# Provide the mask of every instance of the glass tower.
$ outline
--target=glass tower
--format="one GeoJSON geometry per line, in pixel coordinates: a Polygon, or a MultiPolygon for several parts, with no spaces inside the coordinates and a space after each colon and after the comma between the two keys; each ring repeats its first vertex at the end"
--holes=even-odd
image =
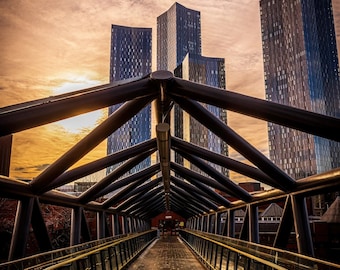
{"type": "MultiPolygon", "coordinates": [[[[152,56],[152,28],[136,28],[114,25],[112,25],[111,32],[111,44],[110,67],[110,82],[132,78],[145,76],[151,72],[152,56]]],[[[107,154],[110,154],[141,142],[151,138],[151,106],[149,105],[112,134],[108,137],[107,154]]],[[[132,172],[138,171],[140,169],[150,165],[150,158],[140,163],[132,172]]],[[[122,104],[120,104],[109,107],[109,115],[113,113],[122,104]]],[[[107,171],[109,174],[115,167],[111,167],[107,171]]]]}
{"type": "MultiPolygon", "coordinates": [[[[225,89],[225,62],[224,58],[219,58],[205,57],[201,55],[191,54],[189,52],[180,65],[175,70],[175,76],[198,83],[204,84],[219,88],[225,89]]],[[[192,142],[205,148],[218,153],[228,154],[227,144],[217,136],[198,122],[198,121],[188,115],[176,106],[175,105],[174,110],[175,119],[179,119],[175,123],[176,126],[175,131],[175,136],[182,138],[187,141],[192,142]],[[185,130],[186,129],[190,131],[180,133],[177,131],[185,130]]],[[[214,115],[226,124],[226,110],[207,104],[200,104],[203,106],[214,115]]],[[[224,174],[228,175],[228,170],[223,170],[224,174]]],[[[216,169],[221,170],[221,166],[215,166],[216,169]]]]}
{"type": "MultiPolygon", "coordinates": [[[[260,0],[263,54],[266,94],[266,98],[271,101],[335,117],[340,117],[340,95],[339,72],[335,33],[334,26],[331,0],[260,0]]],[[[271,123],[268,125],[270,158],[292,177],[297,179],[332,169],[340,166],[340,144],[335,142],[271,123]]]]}
{"type": "MultiPolygon", "coordinates": [[[[224,59],[220,58],[205,57],[201,55],[201,29],[200,12],[185,7],[175,2],[166,13],[164,13],[157,18],[157,69],[173,71],[175,76],[195,82],[225,89],[225,66],[224,59]]],[[[227,154],[227,147],[225,143],[197,121],[188,115],[175,105],[172,111],[171,124],[172,134],[185,140],[219,153],[227,154]]],[[[226,123],[226,111],[210,105],[204,105],[208,110],[225,123],[226,123]]],[[[174,156],[175,160],[180,163],[184,163],[179,156],[174,156]]],[[[227,175],[227,169],[223,172],[227,175]]]]}
{"type": "Polygon", "coordinates": [[[164,13],[157,18],[157,70],[165,70],[174,71],[176,67],[180,65],[184,59],[187,53],[191,53],[201,55],[201,29],[200,12],[185,7],[177,3],[176,3],[171,6],[169,10],[164,13]]]}

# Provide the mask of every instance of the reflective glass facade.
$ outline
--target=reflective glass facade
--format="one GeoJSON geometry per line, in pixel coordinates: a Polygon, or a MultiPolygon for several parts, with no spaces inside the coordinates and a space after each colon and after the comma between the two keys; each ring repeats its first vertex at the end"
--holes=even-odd
{"type": "MultiPolygon", "coordinates": [[[[338,61],[331,0],[260,0],[262,36],[266,98],[271,101],[296,107],[340,118],[340,90],[338,61]]],[[[291,176],[297,179],[310,175],[323,172],[340,166],[340,144],[335,142],[270,123],[269,128],[269,142],[270,158],[291,176]]]]}
{"type": "MultiPolygon", "coordinates": [[[[110,82],[126,79],[145,76],[151,72],[152,57],[152,32],[151,28],[134,28],[122,26],[112,25],[111,32],[111,44],[110,67],[110,82]]],[[[141,142],[151,138],[151,106],[149,105],[144,109],[111,135],[108,139],[107,154],[110,154],[141,142]]],[[[130,172],[134,172],[150,165],[150,157],[137,166],[130,172]]],[[[121,104],[109,107],[109,115],[113,113],[121,104]]],[[[109,174],[114,168],[113,167],[107,169],[109,174]]]]}
{"type": "Polygon", "coordinates": [[[157,18],[157,70],[166,70],[173,71],[177,66],[181,64],[188,52],[199,55],[201,54],[201,29],[200,12],[185,7],[177,3],[176,3],[171,6],[169,10],[164,13],[157,18]]]}
{"type": "MultiPolygon", "coordinates": [[[[181,64],[176,68],[175,73],[176,76],[195,82],[225,89],[225,62],[224,58],[219,58],[205,57],[201,55],[191,54],[187,54],[181,64]]],[[[218,153],[228,154],[227,146],[225,142],[208,129],[199,123],[196,119],[190,117],[175,105],[175,118],[180,121],[175,121],[176,126],[175,133],[181,130],[181,133],[175,134],[177,136],[205,148],[218,153]]],[[[226,110],[207,104],[201,104],[208,110],[226,124],[226,110]]],[[[215,168],[221,170],[220,166],[215,166],[215,168]]],[[[227,169],[223,173],[228,174],[227,169]]]]}
{"type": "MultiPolygon", "coordinates": [[[[225,66],[224,59],[220,58],[205,57],[201,55],[201,33],[200,12],[184,7],[176,2],[169,10],[161,15],[157,19],[157,68],[173,71],[176,76],[192,81],[224,89],[226,85],[225,78],[225,66]]],[[[185,140],[219,153],[227,155],[227,145],[210,131],[204,127],[197,121],[182,111],[179,107],[175,105],[173,111],[171,128],[174,135],[185,140]]],[[[226,111],[210,105],[203,104],[206,108],[222,121],[226,123],[226,111]]],[[[175,156],[176,162],[183,163],[180,156],[175,156]]],[[[227,169],[223,173],[228,174],[227,169]]]]}

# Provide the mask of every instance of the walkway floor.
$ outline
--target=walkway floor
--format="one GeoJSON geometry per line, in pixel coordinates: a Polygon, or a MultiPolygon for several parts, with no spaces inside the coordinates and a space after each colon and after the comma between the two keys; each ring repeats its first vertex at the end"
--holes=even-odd
{"type": "Polygon", "coordinates": [[[162,236],[142,253],[133,263],[128,269],[131,270],[198,270],[205,269],[186,245],[176,236],[166,236],[162,236]]]}

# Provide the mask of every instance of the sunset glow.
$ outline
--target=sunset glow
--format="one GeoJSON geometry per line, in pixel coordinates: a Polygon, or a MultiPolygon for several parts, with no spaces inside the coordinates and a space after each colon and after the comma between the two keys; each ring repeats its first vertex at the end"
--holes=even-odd
{"type": "MultiPolygon", "coordinates": [[[[104,0],[95,2],[90,0],[76,1],[63,0],[57,1],[33,0],[35,1],[3,0],[0,3],[0,97],[0,107],[60,94],[71,91],[108,83],[109,79],[110,47],[111,24],[139,27],[153,27],[153,49],[156,50],[156,18],[175,2],[169,0],[125,1],[121,0],[117,1],[104,0]]],[[[259,0],[223,0],[205,1],[183,0],[181,4],[201,12],[202,38],[203,55],[225,58],[227,89],[239,93],[264,99],[264,83],[259,6],[259,0]]],[[[34,177],[66,151],[81,137],[86,135],[106,114],[106,110],[95,112],[15,134],[12,153],[11,168],[11,177],[30,178],[34,177]]],[[[268,148],[266,123],[228,112],[228,125],[245,138],[267,156],[268,148]]],[[[338,50],[340,49],[340,1],[333,0],[333,12],[337,32],[338,50]]],[[[106,144],[104,142],[93,151],[86,156],[84,160],[91,160],[106,155],[106,144]]],[[[232,158],[242,159],[231,149],[230,154],[232,158]]]]}
{"type": "MultiPolygon", "coordinates": [[[[56,124],[61,125],[67,132],[74,133],[78,133],[87,128],[92,128],[97,125],[98,120],[101,118],[106,111],[104,110],[100,110],[84,114],[74,117],[56,122],[56,124]]],[[[78,90],[87,88],[101,84],[100,81],[92,80],[84,76],[74,74],[70,74],[65,77],[66,81],[59,86],[52,89],[54,95],[58,95],[78,90]]]]}

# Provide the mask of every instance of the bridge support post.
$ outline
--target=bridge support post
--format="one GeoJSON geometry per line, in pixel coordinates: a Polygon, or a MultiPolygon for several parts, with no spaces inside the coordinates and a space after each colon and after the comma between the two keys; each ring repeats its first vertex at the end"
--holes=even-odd
{"type": "Polygon", "coordinates": [[[9,256],[9,260],[13,260],[15,259],[24,257],[26,252],[26,247],[28,239],[31,220],[34,203],[34,198],[24,198],[19,201],[18,202],[16,216],[13,230],[13,234],[10,247],[9,256]]]}
{"type": "Polygon", "coordinates": [[[133,221],[131,217],[127,217],[127,223],[128,229],[128,233],[132,233],[133,232],[133,228],[132,230],[133,226],[132,221],[133,223],[133,221]]]}
{"type": "Polygon", "coordinates": [[[106,230],[106,215],[104,211],[99,211],[101,212],[97,212],[97,239],[101,239],[106,237],[105,228],[106,230]]]}
{"type": "Polygon", "coordinates": [[[124,218],[125,222],[124,221],[125,229],[125,233],[128,234],[130,233],[130,228],[129,224],[130,226],[129,217],[125,216],[125,220],[124,218]]]}
{"type": "Polygon", "coordinates": [[[130,218],[131,228],[131,233],[135,233],[136,231],[136,219],[132,217],[130,218]]]}
{"type": "Polygon", "coordinates": [[[211,233],[215,233],[216,227],[216,214],[212,214],[210,215],[209,224],[209,232],[211,233]]]}
{"type": "Polygon", "coordinates": [[[232,210],[228,209],[227,224],[227,236],[229,237],[233,237],[234,239],[235,235],[235,215],[234,210],[232,210]]]}
{"type": "Polygon", "coordinates": [[[143,221],[143,230],[146,230],[150,228],[148,226],[150,225],[145,221],[143,221]]]}
{"type": "Polygon", "coordinates": [[[137,233],[138,231],[138,219],[137,218],[133,218],[133,233],[137,233]]]}
{"type": "Polygon", "coordinates": [[[249,221],[249,241],[255,243],[259,243],[259,232],[258,215],[258,206],[248,205],[249,221]]]}
{"type": "Polygon", "coordinates": [[[192,229],[197,230],[197,217],[193,217],[192,219],[191,217],[191,220],[188,226],[191,230],[192,229]]]}
{"type": "Polygon", "coordinates": [[[140,219],[138,219],[138,232],[144,231],[144,221],[140,219]]]}
{"type": "Polygon", "coordinates": [[[210,214],[208,215],[207,215],[205,219],[206,221],[205,220],[206,228],[206,232],[210,233],[211,231],[211,223],[212,215],[210,214]]]}
{"type": "Polygon", "coordinates": [[[139,231],[144,231],[144,221],[139,219],[139,231]]]}
{"type": "Polygon", "coordinates": [[[197,230],[197,218],[195,217],[192,218],[191,217],[189,221],[188,219],[186,226],[191,229],[196,230],[197,230]]]}
{"type": "Polygon", "coordinates": [[[286,198],[282,218],[278,229],[276,235],[273,245],[273,246],[278,248],[285,249],[288,243],[291,232],[292,231],[293,223],[294,217],[293,219],[292,205],[291,196],[288,195],[286,198]]]}
{"type": "Polygon", "coordinates": [[[113,236],[115,236],[119,235],[119,219],[118,214],[115,214],[111,216],[112,220],[112,232],[113,236]]]}
{"type": "Polygon", "coordinates": [[[6,135],[8,136],[4,136],[0,137],[0,175],[2,175],[9,176],[10,168],[11,149],[12,145],[12,139],[13,135],[6,135]]]}
{"type": "Polygon", "coordinates": [[[122,233],[123,235],[127,233],[126,228],[126,216],[121,216],[122,222],[122,226],[121,230],[122,228],[122,233]]]}
{"type": "Polygon", "coordinates": [[[220,234],[220,227],[221,221],[220,223],[221,219],[221,213],[216,212],[215,215],[215,223],[214,234],[220,234]]]}
{"type": "Polygon", "coordinates": [[[195,217],[190,218],[188,221],[187,219],[186,226],[187,227],[190,229],[197,230],[197,218],[195,217]]]}
{"type": "Polygon", "coordinates": [[[204,232],[208,232],[208,228],[209,224],[208,225],[209,221],[209,217],[208,219],[209,216],[203,216],[203,230],[204,232]]]}
{"type": "Polygon", "coordinates": [[[80,243],[81,231],[81,226],[82,214],[83,208],[81,207],[76,207],[72,209],[71,218],[71,224],[70,241],[70,245],[76,245],[80,243]]]}
{"type": "Polygon", "coordinates": [[[307,209],[305,197],[295,195],[291,195],[292,207],[294,219],[294,225],[296,234],[296,238],[298,250],[299,253],[309,256],[314,257],[314,251],[312,238],[307,209]]]}
{"type": "Polygon", "coordinates": [[[40,204],[38,198],[34,198],[34,202],[32,212],[31,224],[37,241],[39,246],[40,251],[47,251],[52,250],[52,246],[50,238],[48,232],[43,216],[40,204]]]}

